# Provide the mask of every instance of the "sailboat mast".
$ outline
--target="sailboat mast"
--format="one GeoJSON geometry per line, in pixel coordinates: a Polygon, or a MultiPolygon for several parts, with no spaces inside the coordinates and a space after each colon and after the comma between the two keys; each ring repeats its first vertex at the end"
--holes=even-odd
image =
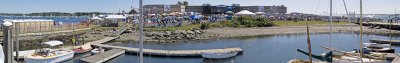
{"type": "Polygon", "coordinates": [[[139,0],[140,13],[139,17],[140,15],[139,20],[140,23],[139,28],[139,48],[140,46],[139,53],[139,63],[143,63],[143,43],[144,39],[143,35],[144,37],[143,26],[144,19],[143,14],[143,0],[139,0]]]}
{"type": "Polygon", "coordinates": [[[359,43],[360,47],[360,53],[359,51],[360,55],[359,54],[361,62],[362,63],[363,63],[363,59],[362,61],[363,55],[363,47],[362,42],[363,44],[362,40],[363,36],[363,32],[362,28],[363,24],[363,18],[362,5],[362,0],[360,0],[360,22],[359,20],[360,26],[360,45],[359,43]]]}
{"type": "Polygon", "coordinates": [[[332,47],[332,0],[330,0],[330,14],[329,19],[330,23],[329,30],[330,31],[329,38],[329,47],[332,47]]]}
{"type": "Polygon", "coordinates": [[[345,0],[343,0],[344,5],[347,16],[347,19],[350,24],[351,22],[350,17],[347,7],[345,0]]]}
{"type": "MultiPolygon", "coordinates": [[[[392,41],[391,43],[392,39],[392,28],[391,30],[393,23],[393,19],[392,19],[388,22],[390,23],[389,30],[389,34],[390,40],[389,38],[390,43],[388,44],[390,44],[389,48],[391,49],[391,47],[392,41]]],[[[397,18],[397,8],[395,8],[395,15],[397,18]]]]}
{"type": "Polygon", "coordinates": [[[308,22],[306,22],[307,30],[307,39],[308,47],[309,57],[310,63],[312,63],[312,54],[311,45],[310,37],[309,33],[310,35],[309,30],[308,22]]]}

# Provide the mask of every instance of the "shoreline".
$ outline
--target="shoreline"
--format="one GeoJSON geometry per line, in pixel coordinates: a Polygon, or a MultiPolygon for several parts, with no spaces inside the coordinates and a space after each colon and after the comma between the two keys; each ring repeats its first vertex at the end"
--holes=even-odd
{"type": "MultiPolygon", "coordinates": [[[[221,28],[213,28],[209,29],[201,30],[202,33],[192,39],[174,39],[164,40],[152,39],[151,37],[147,36],[146,37],[145,43],[163,44],[176,43],[180,43],[190,41],[197,41],[214,40],[228,38],[243,37],[262,36],[266,35],[287,34],[301,34],[306,33],[306,26],[276,26],[272,27],[265,27],[245,28],[227,28],[229,27],[221,28]]],[[[349,33],[359,33],[360,29],[359,25],[353,24],[348,24],[344,25],[333,25],[332,28],[332,33],[344,32],[349,33]]],[[[108,43],[117,42],[136,42],[137,38],[137,33],[133,32],[133,33],[126,34],[122,34],[120,38],[116,39],[108,43]]],[[[310,30],[310,33],[329,33],[329,25],[313,25],[309,26],[310,30]]],[[[364,26],[363,27],[363,33],[366,34],[379,34],[384,35],[389,34],[389,30],[384,28],[378,29],[372,29],[368,27],[364,26]]],[[[396,30],[392,30],[392,34],[395,35],[400,35],[400,31],[396,30]]],[[[146,34],[149,33],[155,33],[153,32],[146,32],[146,34]]]]}

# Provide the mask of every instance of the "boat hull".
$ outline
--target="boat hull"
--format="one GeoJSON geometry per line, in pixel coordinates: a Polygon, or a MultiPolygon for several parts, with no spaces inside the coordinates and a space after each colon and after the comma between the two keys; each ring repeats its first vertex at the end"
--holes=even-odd
{"type": "Polygon", "coordinates": [[[203,56],[201,57],[205,58],[216,59],[227,58],[235,56],[239,53],[238,52],[224,53],[206,53],[204,52],[200,54],[203,56]]]}
{"type": "Polygon", "coordinates": [[[24,58],[25,62],[28,63],[57,63],[65,61],[73,58],[74,54],[74,52],[70,52],[68,53],[57,57],[42,59],[28,58],[24,58]]]}

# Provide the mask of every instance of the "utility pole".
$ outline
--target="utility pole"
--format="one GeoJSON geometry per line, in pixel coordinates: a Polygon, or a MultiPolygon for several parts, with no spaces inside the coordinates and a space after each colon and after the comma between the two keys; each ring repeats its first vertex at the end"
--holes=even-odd
{"type": "Polygon", "coordinates": [[[143,63],[143,43],[144,39],[143,35],[144,37],[143,26],[144,19],[143,14],[143,0],[139,0],[140,13],[139,17],[140,15],[139,20],[140,23],[139,28],[139,48],[140,46],[139,53],[139,63],[143,63]]]}
{"type": "Polygon", "coordinates": [[[329,36],[330,40],[329,38],[329,47],[332,47],[332,0],[330,0],[330,14],[329,19],[330,23],[329,30],[330,31],[329,36]]]}
{"type": "Polygon", "coordinates": [[[5,55],[4,53],[5,59],[4,63],[12,63],[13,59],[13,45],[11,37],[12,37],[11,29],[12,23],[8,21],[4,21],[6,22],[2,23],[3,27],[3,43],[5,48],[4,49],[5,55]]]}
{"type": "Polygon", "coordinates": [[[20,27],[20,23],[18,22],[16,22],[14,26],[16,27],[14,27],[15,31],[14,33],[15,35],[15,45],[14,43],[16,54],[15,58],[18,59],[19,59],[19,41],[20,27]]]}

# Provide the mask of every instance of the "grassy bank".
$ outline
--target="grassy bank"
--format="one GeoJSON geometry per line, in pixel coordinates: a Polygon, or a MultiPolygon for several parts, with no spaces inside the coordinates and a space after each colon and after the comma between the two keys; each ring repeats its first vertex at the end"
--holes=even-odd
{"type": "MultiPolygon", "coordinates": [[[[274,22],[276,26],[305,26],[307,22],[308,22],[309,25],[326,25],[331,23],[329,21],[296,21],[298,22],[292,21],[273,21],[273,24],[274,22]]],[[[331,24],[336,25],[349,24],[351,23],[345,22],[334,22],[331,24]]]]}

